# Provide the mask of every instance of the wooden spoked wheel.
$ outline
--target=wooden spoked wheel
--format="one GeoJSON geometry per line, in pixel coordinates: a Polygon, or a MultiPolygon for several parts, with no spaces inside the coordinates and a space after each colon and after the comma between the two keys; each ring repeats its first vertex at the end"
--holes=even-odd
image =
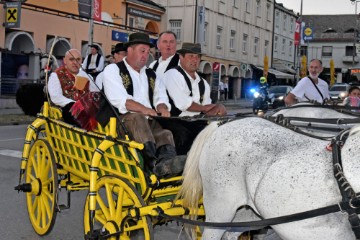
{"type": "Polygon", "coordinates": [[[113,176],[105,176],[100,178],[99,178],[96,184],[97,193],[96,200],[96,207],[94,219],[90,220],[89,203],[89,196],[87,197],[84,209],[84,228],[85,234],[88,234],[90,230],[90,221],[93,223],[93,230],[97,230],[101,229],[101,234],[112,234],[121,231],[121,233],[108,239],[112,240],[119,239],[130,240],[137,239],[150,240],[154,239],[152,223],[150,217],[146,216],[140,217],[136,219],[127,218],[129,208],[136,207],[142,207],[146,204],[136,189],[125,179],[113,176]]]}
{"type": "Polygon", "coordinates": [[[34,143],[30,150],[29,157],[26,168],[26,175],[25,182],[31,186],[31,191],[27,192],[26,195],[27,207],[30,221],[35,231],[38,235],[46,235],[51,231],[55,223],[57,211],[56,212],[57,200],[57,192],[58,186],[57,169],[55,160],[55,156],[50,145],[46,140],[38,139],[34,143]]]}

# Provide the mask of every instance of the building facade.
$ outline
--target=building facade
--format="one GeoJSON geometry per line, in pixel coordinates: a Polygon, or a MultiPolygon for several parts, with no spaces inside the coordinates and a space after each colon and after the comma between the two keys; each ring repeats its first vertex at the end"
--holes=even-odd
{"type": "Polygon", "coordinates": [[[295,31],[297,16],[292,10],[286,8],[281,4],[275,3],[275,16],[274,25],[273,52],[273,56],[272,67],[280,71],[295,75],[296,73],[296,67],[295,63],[296,57],[296,50],[294,41],[295,31]]]}
{"type": "MultiPolygon", "coordinates": [[[[40,68],[45,67],[42,63],[41,58],[46,56],[46,53],[52,52],[56,59],[58,65],[60,66],[66,51],[72,48],[80,49],[84,58],[88,53],[90,43],[98,45],[101,53],[105,56],[110,54],[112,47],[118,42],[125,42],[129,33],[140,31],[144,31],[151,34],[151,39],[155,42],[160,31],[161,19],[165,11],[164,8],[150,1],[124,0],[112,0],[102,1],[101,9],[103,21],[95,21],[92,25],[88,18],[79,15],[80,3],[85,1],[55,0],[29,0],[25,3],[22,3],[20,11],[17,17],[20,21],[19,27],[8,27],[0,26],[0,57],[1,63],[0,70],[1,96],[14,96],[19,85],[30,82],[37,82],[41,81],[40,68]],[[20,78],[18,77],[20,69],[24,69],[25,64],[28,71],[24,77],[20,78]]],[[[9,15],[5,8],[6,3],[1,3],[0,15],[0,19],[5,19],[9,15]]]]}
{"type": "Polygon", "coordinates": [[[217,1],[195,0],[180,0],[176,1],[158,0],[153,1],[163,6],[167,10],[162,21],[162,29],[166,29],[174,31],[178,37],[178,49],[182,42],[196,42],[202,44],[202,51],[206,54],[202,58],[199,71],[203,73],[205,77],[211,84],[213,91],[216,91],[219,80],[223,81],[229,79],[229,98],[235,98],[244,97],[247,89],[258,81],[260,74],[255,75],[254,66],[264,67],[264,57],[272,58],[272,40],[274,5],[274,0],[260,0],[256,1],[248,0],[217,1]],[[219,72],[216,66],[220,67],[219,72]]]}
{"type": "Polygon", "coordinates": [[[325,80],[329,81],[330,77],[330,60],[334,61],[336,82],[349,82],[358,81],[360,70],[359,56],[356,50],[356,45],[358,45],[358,33],[359,31],[358,16],[352,15],[305,15],[301,18],[305,24],[305,26],[313,30],[313,40],[305,41],[302,47],[302,54],[307,55],[308,61],[315,58],[320,59],[323,63],[324,70],[322,76],[325,80]]]}

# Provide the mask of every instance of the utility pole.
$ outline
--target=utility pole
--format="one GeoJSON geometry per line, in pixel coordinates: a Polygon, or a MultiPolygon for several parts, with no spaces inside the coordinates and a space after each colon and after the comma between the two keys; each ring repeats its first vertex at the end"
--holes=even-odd
{"type": "Polygon", "coordinates": [[[303,4],[303,0],[301,0],[300,13],[300,15],[298,19],[298,22],[300,22],[300,36],[299,43],[297,49],[297,76],[296,83],[298,83],[300,78],[300,66],[301,52],[301,48],[302,26],[302,16],[303,4]]]}
{"type": "Polygon", "coordinates": [[[89,39],[88,44],[91,45],[93,44],[93,34],[94,22],[93,18],[94,14],[94,1],[96,0],[91,0],[90,10],[89,27],[89,39]]]}
{"type": "Polygon", "coordinates": [[[360,1],[358,0],[350,0],[353,5],[354,3],[355,7],[355,25],[354,29],[353,46],[352,63],[352,68],[355,68],[355,56],[357,55],[356,44],[356,43],[358,39],[358,33],[359,35],[358,28],[358,24],[357,7],[357,3],[360,1]]]}

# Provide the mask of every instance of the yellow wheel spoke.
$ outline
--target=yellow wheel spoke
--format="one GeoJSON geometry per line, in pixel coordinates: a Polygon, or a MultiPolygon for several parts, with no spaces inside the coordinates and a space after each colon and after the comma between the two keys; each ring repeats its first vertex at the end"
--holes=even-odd
{"type": "Polygon", "coordinates": [[[51,171],[49,170],[53,170],[51,168],[51,161],[45,161],[46,165],[45,163],[44,165],[41,178],[43,180],[47,179],[49,176],[50,174],[51,176],[51,171]]]}
{"type": "Polygon", "coordinates": [[[99,194],[96,196],[96,200],[99,205],[100,209],[102,210],[104,215],[106,219],[109,219],[110,215],[110,214],[106,205],[99,194]]]}
{"type": "Polygon", "coordinates": [[[53,184],[54,180],[54,178],[52,177],[47,179],[46,179],[42,182],[42,186],[45,187],[46,187],[50,184],[53,184]]]}
{"type": "Polygon", "coordinates": [[[47,200],[46,196],[42,196],[43,208],[44,216],[48,217],[47,218],[47,219],[51,219],[51,210],[48,199],[47,200]]]}
{"type": "Polygon", "coordinates": [[[122,206],[124,195],[124,191],[122,187],[121,190],[118,188],[117,187],[118,191],[117,207],[116,210],[116,221],[119,222],[121,221],[123,217],[122,214],[123,208],[123,204],[122,206]]]}
{"type": "Polygon", "coordinates": [[[114,216],[115,212],[115,207],[113,197],[113,192],[112,192],[114,185],[112,184],[106,183],[105,185],[105,189],[108,202],[109,207],[109,211],[110,215],[109,217],[114,216]]]}
{"type": "Polygon", "coordinates": [[[102,211],[98,210],[97,210],[95,214],[95,219],[103,225],[105,225],[107,221],[105,218],[105,217],[102,211]]]}
{"type": "Polygon", "coordinates": [[[32,165],[34,172],[36,178],[38,175],[37,162],[35,161],[35,157],[36,156],[32,157],[31,162],[32,160],[33,167],[32,165]]]}

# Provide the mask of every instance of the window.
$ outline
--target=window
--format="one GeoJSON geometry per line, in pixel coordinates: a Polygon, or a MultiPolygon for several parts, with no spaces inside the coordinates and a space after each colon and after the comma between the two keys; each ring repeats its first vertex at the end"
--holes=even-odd
{"type": "Polygon", "coordinates": [[[289,41],[289,56],[292,56],[293,52],[293,41],[289,41]]]}
{"type": "Polygon", "coordinates": [[[238,8],[238,0],[233,0],[233,6],[234,8],[238,8]]]}
{"type": "Polygon", "coordinates": [[[278,30],[279,26],[279,11],[276,11],[275,16],[275,26],[278,30]]]}
{"type": "Polygon", "coordinates": [[[221,42],[222,31],[222,27],[219,27],[218,25],[217,29],[216,40],[216,44],[217,48],[221,48],[221,44],[222,40],[221,42]]]}
{"type": "Polygon", "coordinates": [[[294,19],[292,18],[290,18],[290,32],[293,33],[294,31],[294,19]]]}
{"type": "Polygon", "coordinates": [[[245,54],[247,51],[248,39],[248,35],[246,34],[243,35],[243,41],[242,50],[245,54]]]}
{"type": "Polygon", "coordinates": [[[129,26],[131,27],[135,27],[134,23],[135,23],[134,19],[135,18],[131,17],[129,19],[129,26]]]}
{"type": "Polygon", "coordinates": [[[267,56],[268,56],[268,53],[269,49],[268,51],[269,45],[269,41],[267,40],[265,40],[264,51],[264,55],[267,56]]]}
{"type": "Polygon", "coordinates": [[[207,37],[208,28],[208,24],[209,23],[205,22],[204,30],[203,34],[204,34],[203,38],[204,40],[204,44],[207,45],[208,35],[207,37]]]}
{"type": "Polygon", "coordinates": [[[287,29],[287,15],[284,15],[283,18],[283,30],[286,31],[287,29]]]}
{"type": "Polygon", "coordinates": [[[257,1],[257,8],[256,6],[257,17],[261,17],[261,2],[259,1],[257,1]]]}
{"type": "Polygon", "coordinates": [[[356,51],[354,54],[354,50],[355,50],[353,46],[346,46],[346,50],[345,55],[348,56],[353,56],[353,53],[355,57],[356,55],[356,51]]]}
{"type": "Polygon", "coordinates": [[[274,51],[277,52],[278,50],[278,36],[275,36],[274,41],[274,51]]]}
{"type": "Polygon", "coordinates": [[[230,37],[230,50],[234,51],[235,49],[235,42],[236,32],[233,30],[231,30],[230,37]]]}
{"type": "Polygon", "coordinates": [[[322,49],[322,57],[332,57],[332,46],[323,46],[322,49]]]}
{"type": "Polygon", "coordinates": [[[284,55],[285,51],[286,39],[283,39],[282,42],[282,52],[284,55]]]}
{"type": "Polygon", "coordinates": [[[254,40],[254,56],[258,56],[259,46],[259,38],[255,37],[254,40]]]}
{"type": "Polygon", "coordinates": [[[180,20],[170,20],[170,30],[176,34],[177,38],[177,40],[180,40],[182,38],[182,34],[181,34],[182,32],[181,27],[182,21],[180,20]]]}
{"type": "Polygon", "coordinates": [[[271,21],[271,17],[270,4],[267,4],[266,13],[266,19],[269,21],[271,21]]]}
{"type": "Polygon", "coordinates": [[[245,11],[249,13],[250,11],[250,2],[251,1],[247,0],[245,2],[245,11]]]}

